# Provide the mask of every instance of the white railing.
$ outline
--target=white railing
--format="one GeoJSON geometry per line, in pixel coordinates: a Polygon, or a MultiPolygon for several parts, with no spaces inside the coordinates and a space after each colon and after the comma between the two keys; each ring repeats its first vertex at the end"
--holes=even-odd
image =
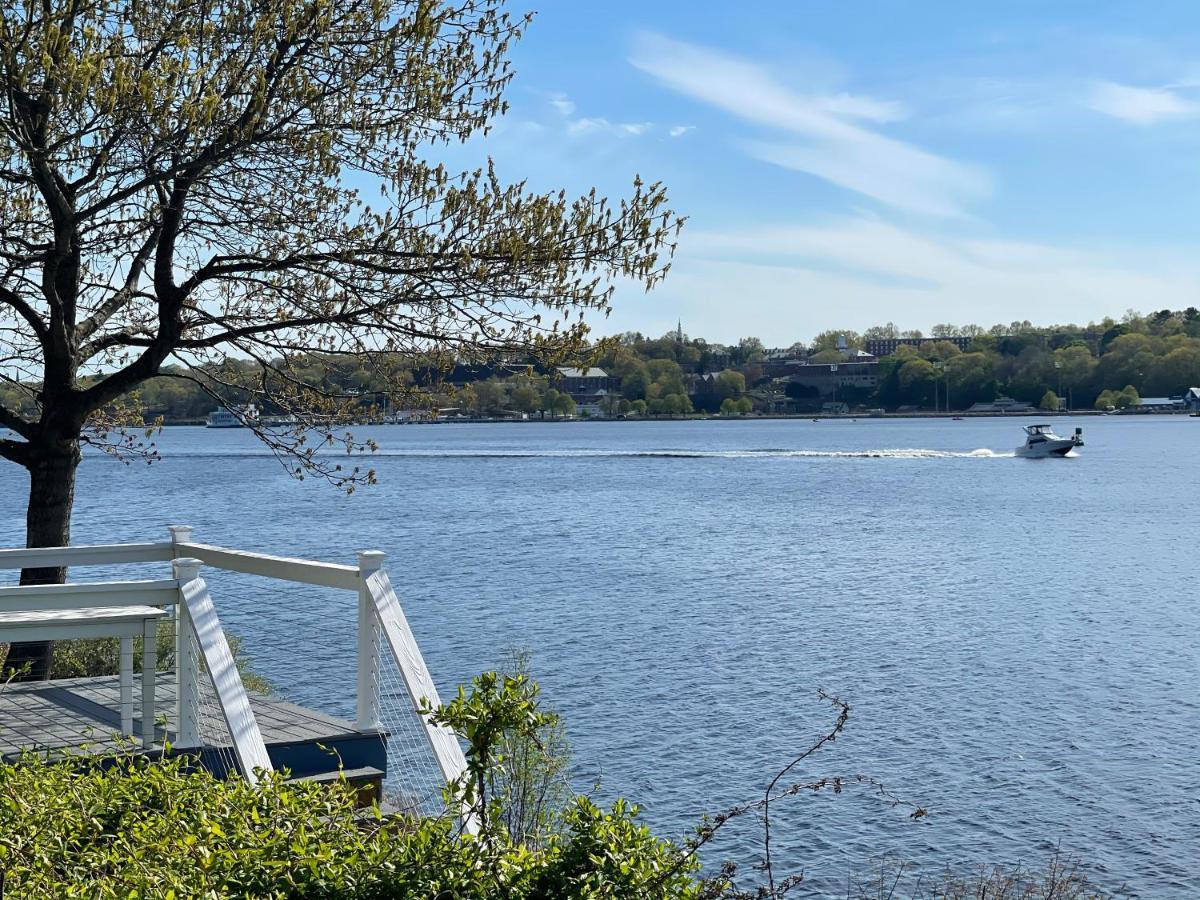
{"type": "Polygon", "coordinates": [[[68,547],[20,549],[0,549],[0,569],[15,569],[39,567],[79,566],[168,561],[175,557],[173,544],[164,542],[103,545],[81,545],[68,547]]]}
{"type": "Polygon", "coordinates": [[[175,579],[79,583],[48,585],[0,586],[0,612],[35,609],[68,609],[90,606],[111,607],[145,605],[167,608],[175,606],[179,599],[179,582],[175,579]]]}
{"type": "Polygon", "coordinates": [[[183,748],[200,747],[199,733],[198,660],[202,658],[210,678],[242,772],[251,782],[256,782],[258,770],[271,771],[272,765],[229,645],[219,622],[207,585],[200,576],[201,561],[193,558],[177,558],[173,564],[180,583],[180,622],[179,637],[182,642],[177,648],[179,687],[179,724],[176,743],[183,748]]]}
{"type": "Polygon", "coordinates": [[[174,578],[165,579],[0,587],[0,612],[13,609],[69,609],[92,606],[146,605],[177,608],[176,676],[178,680],[178,724],[175,745],[181,748],[199,748],[200,660],[209,674],[243,774],[253,780],[256,769],[271,770],[270,761],[208,589],[198,570],[203,566],[358,593],[357,628],[356,728],[365,731],[380,729],[380,651],[385,645],[403,680],[415,714],[420,715],[426,737],[441,774],[449,783],[466,771],[465,759],[454,733],[433,723],[422,710],[440,705],[438,693],[383,566],[385,555],[379,551],[361,551],[354,566],[248,552],[193,542],[191,526],[170,526],[168,542],[0,550],[0,569],[67,567],[172,561],[174,578]]]}

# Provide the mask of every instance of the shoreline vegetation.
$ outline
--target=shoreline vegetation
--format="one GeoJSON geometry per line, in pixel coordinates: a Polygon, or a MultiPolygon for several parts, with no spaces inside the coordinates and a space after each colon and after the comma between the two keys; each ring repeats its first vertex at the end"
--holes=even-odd
{"type": "MultiPolygon", "coordinates": [[[[676,421],[788,421],[871,421],[909,419],[961,420],[998,418],[1015,419],[1025,418],[1086,417],[1117,415],[1126,418],[1174,416],[1187,417],[1191,415],[1185,408],[1150,412],[1107,411],[1092,409],[1063,409],[1056,410],[1031,409],[1021,412],[972,412],[964,410],[937,413],[929,411],[869,413],[860,411],[845,413],[754,413],[727,415],[702,413],[604,417],[572,416],[518,418],[508,417],[478,417],[466,416],[438,419],[415,419],[403,422],[373,422],[369,420],[353,424],[424,425],[488,424],[525,424],[540,423],[571,424],[613,422],[646,423],[676,421]]],[[[186,427],[206,427],[205,418],[168,420],[157,423],[165,428],[186,427]]]]}
{"type": "MultiPolygon", "coordinates": [[[[357,424],[429,421],[489,421],[768,417],[777,418],[914,417],[1111,412],[1164,413],[1190,411],[1184,397],[1200,385],[1200,311],[1190,307],[1079,325],[1036,326],[1024,321],[990,327],[937,325],[929,335],[888,324],[859,332],[836,328],[785,348],[768,348],[755,336],[727,345],[687,336],[681,326],[657,339],[633,332],[602,339],[570,358],[546,358],[514,352],[490,355],[382,354],[366,362],[312,352],[279,360],[298,382],[328,395],[339,410],[330,421],[357,424]]],[[[243,387],[256,363],[230,358],[200,374],[167,367],[129,396],[119,416],[131,425],[200,425],[218,405],[238,410],[253,404],[268,426],[286,410],[271,401],[278,387],[267,381],[260,391],[243,387]]],[[[30,404],[36,385],[0,386],[0,401],[19,407],[30,404]]]]}

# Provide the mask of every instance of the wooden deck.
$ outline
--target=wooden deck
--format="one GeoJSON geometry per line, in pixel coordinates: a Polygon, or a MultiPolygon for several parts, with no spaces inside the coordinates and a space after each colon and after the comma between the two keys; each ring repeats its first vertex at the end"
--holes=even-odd
{"type": "MultiPolygon", "coordinates": [[[[121,747],[119,681],[116,675],[0,685],[0,758],[10,760],[24,750],[61,754],[80,752],[96,754],[121,747]]],[[[270,696],[249,692],[250,704],[275,769],[289,769],[294,777],[317,777],[336,770],[340,765],[347,770],[372,769],[387,773],[386,738],[377,731],[358,732],[351,723],[270,696]]],[[[199,752],[201,764],[221,776],[226,775],[231,755],[228,733],[210,684],[206,679],[201,682],[201,727],[204,745],[199,752]]],[[[156,728],[156,751],[160,753],[164,740],[175,740],[176,682],[173,673],[159,673],[155,693],[157,720],[166,725],[156,728]]],[[[141,719],[135,719],[133,732],[140,735],[141,719]]],[[[124,747],[146,753],[127,740],[124,747]]]]}

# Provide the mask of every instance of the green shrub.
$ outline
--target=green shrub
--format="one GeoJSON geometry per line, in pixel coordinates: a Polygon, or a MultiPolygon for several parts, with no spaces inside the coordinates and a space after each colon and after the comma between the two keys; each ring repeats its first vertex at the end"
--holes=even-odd
{"type": "Polygon", "coordinates": [[[520,736],[536,739],[555,718],[538,710],[536,692],[526,677],[486,674],[436,714],[468,739],[468,776],[446,791],[447,809],[465,808],[479,827],[477,836],[463,832],[456,814],[424,819],[383,818],[377,809],[355,810],[353,792],[347,787],[286,782],[284,773],[269,773],[257,787],[238,777],[222,782],[205,771],[188,772],[181,757],[154,763],[129,754],[84,764],[77,760],[47,762],[33,755],[0,767],[0,868],[4,900],[55,898],[317,898],[321,900],[387,900],[412,897],[545,899],[554,898],[698,898],[704,886],[694,875],[699,863],[684,848],[657,838],[637,820],[637,809],[620,801],[607,811],[580,797],[563,812],[558,830],[539,833],[536,845],[509,834],[502,808],[504,754],[520,736]]]}

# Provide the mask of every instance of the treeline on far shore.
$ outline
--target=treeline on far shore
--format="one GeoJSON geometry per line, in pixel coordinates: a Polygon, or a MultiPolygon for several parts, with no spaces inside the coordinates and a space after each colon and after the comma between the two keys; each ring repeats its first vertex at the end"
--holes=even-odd
{"type": "MultiPolygon", "coordinates": [[[[1120,408],[1138,404],[1141,398],[1177,396],[1200,383],[1200,311],[1191,309],[1138,314],[1082,325],[1036,326],[1024,321],[990,327],[936,325],[928,335],[887,324],[865,330],[833,329],[785,348],[768,348],[760,338],[746,337],[731,346],[686,336],[681,329],[656,338],[630,332],[595,343],[589,358],[574,361],[578,367],[602,370],[607,389],[597,395],[598,414],[631,416],[800,411],[828,398],[807,377],[839,363],[860,376],[840,378],[833,397],[850,408],[964,409],[1003,396],[1048,408],[1120,408]],[[877,357],[863,355],[868,348],[888,346],[891,351],[877,357]]],[[[372,359],[369,365],[353,358],[312,355],[287,361],[289,377],[353,399],[379,414],[406,408],[453,410],[462,415],[509,417],[530,416],[555,417],[579,414],[578,391],[564,380],[562,369],[528,358],[454,360],[372,359]]],[[[199,421],[221,401],[233,404],[253,400],[270,414],[271,400],[227,385],[255,383],[250,361],[227,360],[206,385],[204,372],[173,369],[144,383],[134,399],[147,420],[199,421]]],[[[0,391],[28,408],[30,392],[0,385],[0,391]]]]}

